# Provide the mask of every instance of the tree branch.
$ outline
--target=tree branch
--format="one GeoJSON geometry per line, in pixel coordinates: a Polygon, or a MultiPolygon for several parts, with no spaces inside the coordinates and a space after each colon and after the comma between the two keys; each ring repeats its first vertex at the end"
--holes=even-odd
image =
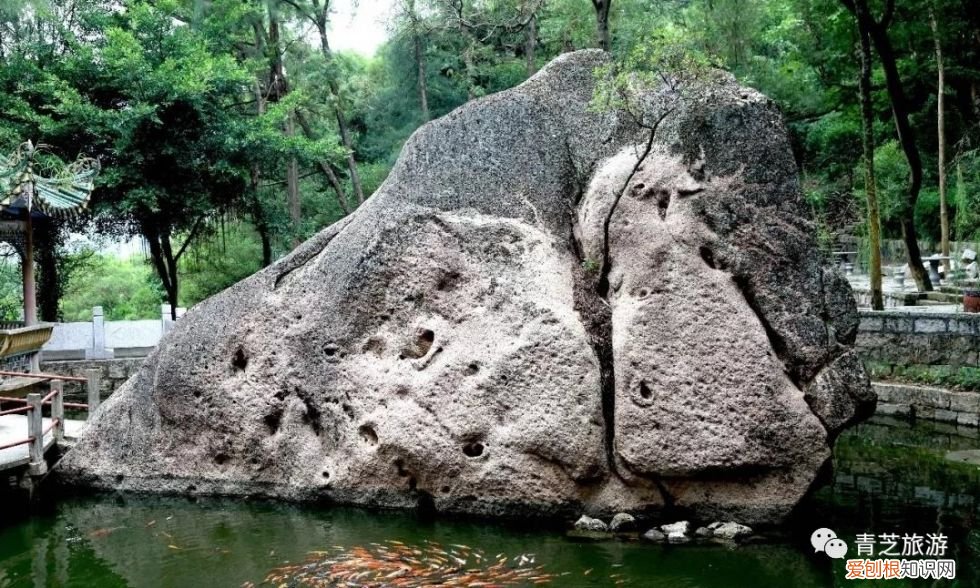
{"type": "Polygon", "coordinates": [[[184,253],[196,235],[201,227],[205,217],[201,216],[195,223],[184,242],[173,258],[175,265],[179,260],[184,253]]]}

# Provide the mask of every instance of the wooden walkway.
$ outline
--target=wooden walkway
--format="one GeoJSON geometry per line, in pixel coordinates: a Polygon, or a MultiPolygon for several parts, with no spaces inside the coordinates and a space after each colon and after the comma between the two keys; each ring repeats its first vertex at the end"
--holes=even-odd
{"type": "MultiPolygon", "coordinates": [[[[16,414],[0,416],[0,447],[28,437],[28,416],[16,414]]],[[[0,472],[25,465],[30,462],[29,444],[22,444],[5,449],[0,449],[0,472]]],[[[64,435],[67,440],[77,438],[83,431],[86,424],[84,421],[66,419],[64,423],[64,435]]],[[[44,429],[52,428],[44,435],[43,444],[45,453],[55,445],[55,433],[51,426],[51,419],[46,417],[42,419],[44,429]]]]}

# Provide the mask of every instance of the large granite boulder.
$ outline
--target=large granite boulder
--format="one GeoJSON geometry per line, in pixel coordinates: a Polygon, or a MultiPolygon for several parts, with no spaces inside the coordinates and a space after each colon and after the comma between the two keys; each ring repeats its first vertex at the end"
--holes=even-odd
{"type": "Polygon", "coordinates": [[[823,268],[784,127],[774,103],[723,75],[676,100],[651,142],[643,117],[590,107],[602,51],[564,54],[523,85],[470,103],[415,132],[384,185],[355,213],[320,233],[281,261],[189,310],[135,375],[100,408],[89,431],[61,463],[60,474],[71,483],[108,488],[189,493],[250,494],[483,514],[649,513],[668,507],[703,518],[753,522],[780,521],[810,488],[840,429],[866,416],[875,403],[866,376],[850,350],[857,322],[846,282],[823,268]]]}

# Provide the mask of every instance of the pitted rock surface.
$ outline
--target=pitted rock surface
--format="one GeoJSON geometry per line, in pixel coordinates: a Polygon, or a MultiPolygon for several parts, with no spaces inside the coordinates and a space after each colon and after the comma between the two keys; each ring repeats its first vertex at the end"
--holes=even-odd
{"type": "Polygon", "coordinates": [[[87,433],[58,469],[68,483],[131,490],[269,496],[495,515],[644,514],[677,507],[702,519],[780,521],[811,487],[838,431],[868,415],[875,401],[863,369],[850,350],[857,318],[845,280],[822,266],[784,127],[772,101],[723,75],[679,100],[653,138],[634,116],[590,107],[602,51],[564,54],[520,87],[472,102],[415,132],[384,185],[355,213],[321,232],[281,261],[189,310],[132,378],[99,409],[87,433]]]}

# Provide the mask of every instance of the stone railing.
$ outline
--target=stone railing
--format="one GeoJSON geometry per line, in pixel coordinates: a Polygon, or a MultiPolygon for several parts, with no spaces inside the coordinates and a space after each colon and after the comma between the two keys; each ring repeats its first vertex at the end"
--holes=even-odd
{"type": "MultiPolygon", "coordinates": [[[[50,341],[42,347],[41,362],[72,360],[92,360],[122,358],[141,358],[146,356],[159,342],[162,337],[173,325],[169,305],[162,305],[160,319],[106,321],[101,307],[94,307],[92,322],[55,323],[50,341]]],[[[178,312],[178,316],[184,313],[182,307],[178,312]]]]}

